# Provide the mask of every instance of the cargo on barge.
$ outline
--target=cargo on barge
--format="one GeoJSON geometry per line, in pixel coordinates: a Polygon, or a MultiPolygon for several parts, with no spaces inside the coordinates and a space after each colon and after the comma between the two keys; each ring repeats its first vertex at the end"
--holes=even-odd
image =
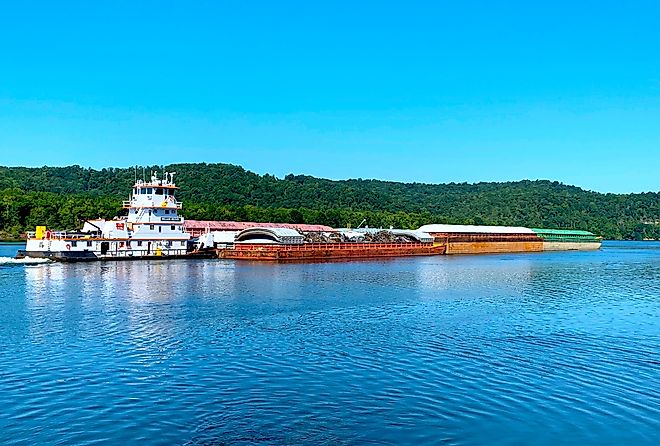
{"type": "Polygon", "coordinates": [[[371,229],[367,228],[353,230],[349,229],[330,229],[330,231],[308,232],[302,233],[293,228],[275,227],[269,226],[248,228],[225,236],[221,233],[210,233],[206,239],[202,238],[205,247],[213,244],[218,257],[224,259],[267,261],[308,261],[380,258],[385,257],[428,256],[445,254],[446,246],[441,243],[434,243],[434,238],[420,231],[371,229]]]}
{"type": "Polygon", "coordinates": [[[544,230],[519,227],[433,224],[414,230],[364,228],[360,229],[335,229],[327,228],[323,231],[304,232],[290,227],[252,227],[238,231],[213,231],[200,238],[206,247],[213,247],[219,258],[229,259],[274,261],[366,258],[422,255],[512,253],[536,253],[546,251],[593,250],[600,248],[601,238],[586,231],[544,230]]]}

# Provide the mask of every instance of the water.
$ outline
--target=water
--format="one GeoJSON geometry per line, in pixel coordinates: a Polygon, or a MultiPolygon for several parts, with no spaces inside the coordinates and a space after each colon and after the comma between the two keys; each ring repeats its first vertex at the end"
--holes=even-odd
{"type": "Polygon", "coordinates": [[[0,444],[260,444],[271,445],[444,444],[467,445],[496,444],[659,444],[660,430],[660,243],[608,243],[601,252],[419,258],[341,263],[271,265],[214,261],[139,262],[18,265],[5,259],[16,253],[17,245],[0,245],[0,391],[0,444]]]}

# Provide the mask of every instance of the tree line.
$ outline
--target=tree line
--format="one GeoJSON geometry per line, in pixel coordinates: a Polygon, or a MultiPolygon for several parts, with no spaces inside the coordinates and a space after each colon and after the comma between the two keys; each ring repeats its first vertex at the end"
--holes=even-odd
{"type": "Polygon", "coordinates": [[[326,224],[333,227],[356,226],[365,218],[370,227],[388,227],[415,228],[428,223],[485,224],[589,230],[610,239],[627,239],[660,238],[660,193],[624,194],[604,194],[545,180],[492,183],[460,183],[438,184],[406,183],[359,179],[336,181],[301,175],[288,175],[284,178],[252,173],[239,166],[224,164],[176,164],[133,168],[88,169],[79,166],[31,168],[19,167],[0,167],[0,238],[15,237],[39,224],[58,229],[79,228],[85,219],[113,217],[122,213],[121,201],[127,197],[135,178],[149,177],[151,171],[176,171],[175,179],[181,188],[177,196],[184,204],[183,216],[190,219],[326,224]]]}

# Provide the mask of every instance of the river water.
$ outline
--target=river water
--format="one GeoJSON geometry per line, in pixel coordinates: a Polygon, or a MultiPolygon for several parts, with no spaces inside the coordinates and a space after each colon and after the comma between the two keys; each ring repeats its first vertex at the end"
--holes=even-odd
{"type": "Polygon", "coordinates": [[[433,445],[532,444],[657,444],[660,440],[660,243],[608,243],[598,252],[462,256],[309,264],[260,264],[209,260],[66,264],[18,264],[7,259],[15,254],[17,245],[0,245],[0,444],[204,444],[327,445],[396,444],[433,445]]]}

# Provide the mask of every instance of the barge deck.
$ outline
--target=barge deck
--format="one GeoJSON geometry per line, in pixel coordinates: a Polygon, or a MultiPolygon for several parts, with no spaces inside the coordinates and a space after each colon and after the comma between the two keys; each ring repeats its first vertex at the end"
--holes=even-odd
{"type": "Polygon", "coordinates": [[[347,259],[417,256],[425,256],[442,255],[446,253],[446,245],[442,244],[422,243],[331,243],[323,244],[311,243],[292,245],[260,244],[246,244],[237,244],[232,247],[216,249],[217,258],[264,261],[303,261],[347,259]]]}

